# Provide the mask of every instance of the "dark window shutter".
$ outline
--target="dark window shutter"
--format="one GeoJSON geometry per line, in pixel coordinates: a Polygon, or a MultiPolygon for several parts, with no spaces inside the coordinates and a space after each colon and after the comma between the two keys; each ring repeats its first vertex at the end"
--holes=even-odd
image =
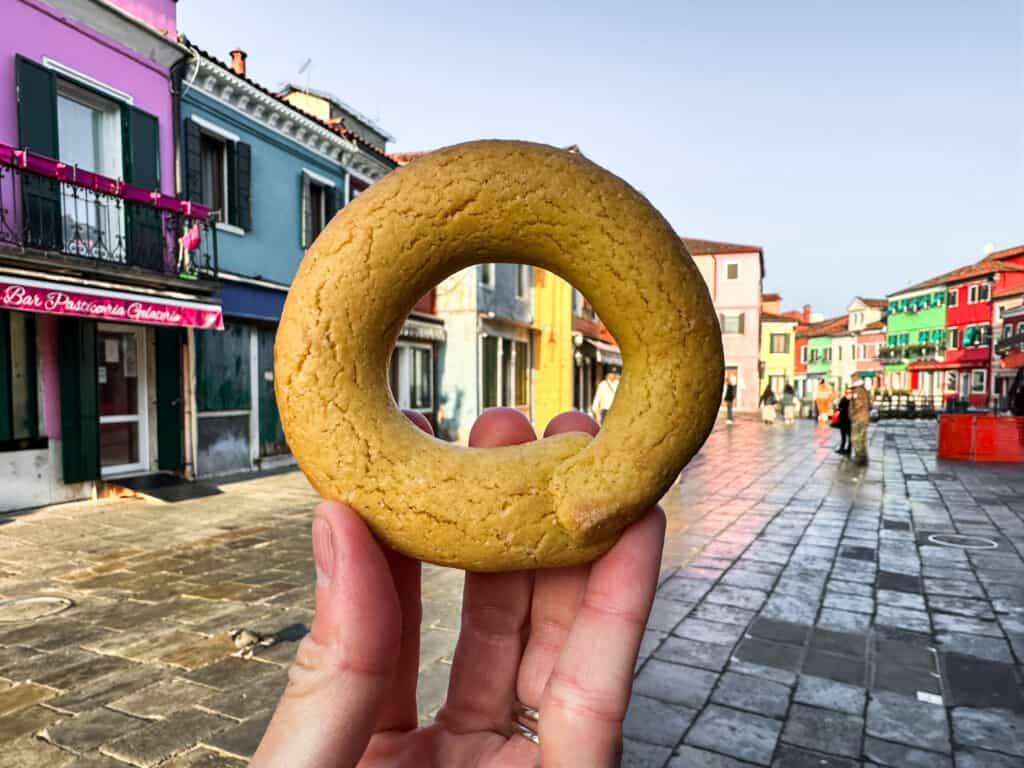
{"type": "Polygon", "coordinates": [[[18,55],[16,59],[16,70],[19,140],[21,147],[42,155],[57,159],[59,155],[57,124],[56,79],[52,72],[30,60],[18,55]]]}
{"type": "Polygon", "coordinates": [[[745,322],[745,313],[740,313],[738,316],[738,334],[744,334],[745,322]]]}
{"type": "Polygon", "coordinates": [[[12,372],[10,358],[10,317],[9,312],[0,309],[0,441],[9,440],[13,437],[12,392],[11,381],[12,372]]]}
{"type": "Polygon", "coordinates": [[[300,206],[300,243],[302,248],[308,248],[312,239],[311,234],[313,230],[313,214],[310,196],[310,181],[304,173],[299,173],[299,180],[300,206]]]}
{"type": "Polygon", "coordinates": [[[198,202],[202,200],[201,139],[201,132],[198,124],[192,120],[186,120],[184,127],[185,181],[184,193],[189,200],[198,202]]]}
{"type": "Polygon", "coordinates": [[[156,117],[131,106],[126,106],[121,108],[124,140],[124,178],[130,184],[149,190],[158,190],[160,183],[159,122],[156,117]]]}
{"type": "Polygon", "coordinates": [[[156,354],[156,378],[158,467],[162,470],[178,471],[183,467],[182,454],[183,409],[181,351],[181,330],[177,328],[161,328],[155,328],[156,354]]]}
{"type": "Polygon", "coordinates": [[[236,142],[235,147],[235,165],[233,177],[233,184],[234,192],[232,196],[235,203],[235,209],[232,222],[247,231],[252,229],[251,206],[251,146],[242,142],[236,142]]]}
{"type": "Polygon", "coordinates": [[[96,356],[96,322],[69,318],[59,318],[58,323],[58,349],[63,468],[63,482],[68,483],[98,479],[100,475],[98,386],[96,356]]]}

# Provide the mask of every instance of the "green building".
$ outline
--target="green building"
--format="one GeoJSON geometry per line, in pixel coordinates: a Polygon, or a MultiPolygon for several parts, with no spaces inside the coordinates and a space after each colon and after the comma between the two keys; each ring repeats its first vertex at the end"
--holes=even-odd
{"type": "Polygon", "coordinates": [[[924,289],[914,288],[889,295],[886,323],[886,341],[880,351],[880,357],[885,367],[885,386],[890,389],[911,389],[911,382],[907,367],[913,361],[941,360],[945,350],[946,292],[943,286],[932,286],[924,289]]]}

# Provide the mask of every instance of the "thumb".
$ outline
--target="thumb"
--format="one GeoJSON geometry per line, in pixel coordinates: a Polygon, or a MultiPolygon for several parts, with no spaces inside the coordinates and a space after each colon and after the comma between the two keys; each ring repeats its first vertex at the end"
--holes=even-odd
{"type": "Polygon", "coordinates": [[[312,530],[314,560],[316,566],[315,615],[311,631],[300,644],[287,687],[249,768],[320,768],[356,765],[372,735],[381,703],[387,695],[398,656],[401,621],[399,601],[384,554],[364,523],[348,506],[334,502],[322,502],[315,512],[312,530]]]}

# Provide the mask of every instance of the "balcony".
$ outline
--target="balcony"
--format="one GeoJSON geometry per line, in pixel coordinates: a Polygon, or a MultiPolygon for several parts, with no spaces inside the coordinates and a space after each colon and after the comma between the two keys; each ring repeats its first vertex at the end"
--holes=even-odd
{"type": "Polygon", "coordinates": [[[893,363],[927,361],[943,361],[946,348],[944,343],[935,342],[935,343],[918,344],[891,346],[882,346],[879,350],[879,360],[883,363],[893,363]]]}
{"type": "Polygon", "coordinates": [[[29,260],[34,267],[69,269],[143,282],[178,283],[183,280],[195,282],[217,279],[216,233],[208,209],[200,205],[129,185],[121,181],[85,172],[46,157],[0,144],[0,254],[6,244],[22,251],[17,256],[19,264],[29,260]]]}
{"type": "Polygon", "coordinates": [[[1000,357],[1005,356],[1015,351],[1024,351],[1024,333],[1019,333],[1000,339],[995,346],[995,351],[1000,357]]]}

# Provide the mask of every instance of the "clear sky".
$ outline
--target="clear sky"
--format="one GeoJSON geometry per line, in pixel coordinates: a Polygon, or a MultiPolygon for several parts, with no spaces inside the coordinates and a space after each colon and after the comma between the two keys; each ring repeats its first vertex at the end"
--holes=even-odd
{"type": "Polygon", "coordinates": [[[682,235],[757,244],[765,249],[767,291],[781,292],[787,307],[811,303],[815,310],[838,315],[854,295],[878,296],[982,257],[986,242],[1003,247],[1024,243],[1024,192],[1021,4],[1016,0],[811,2],[704,0],[700,2],[410,2],[180,0],[179,26],[196,44],[226,59],[235,45],[249,52],[248,74],[271,88],[286,80],[306,81],[296,70],[310,57],[309,85],[329,90],[376,120],[397,139],[389,150],[427,149],[476,138],[518,138],[581,147],[585,154],[644,192],[682,235]]]}

